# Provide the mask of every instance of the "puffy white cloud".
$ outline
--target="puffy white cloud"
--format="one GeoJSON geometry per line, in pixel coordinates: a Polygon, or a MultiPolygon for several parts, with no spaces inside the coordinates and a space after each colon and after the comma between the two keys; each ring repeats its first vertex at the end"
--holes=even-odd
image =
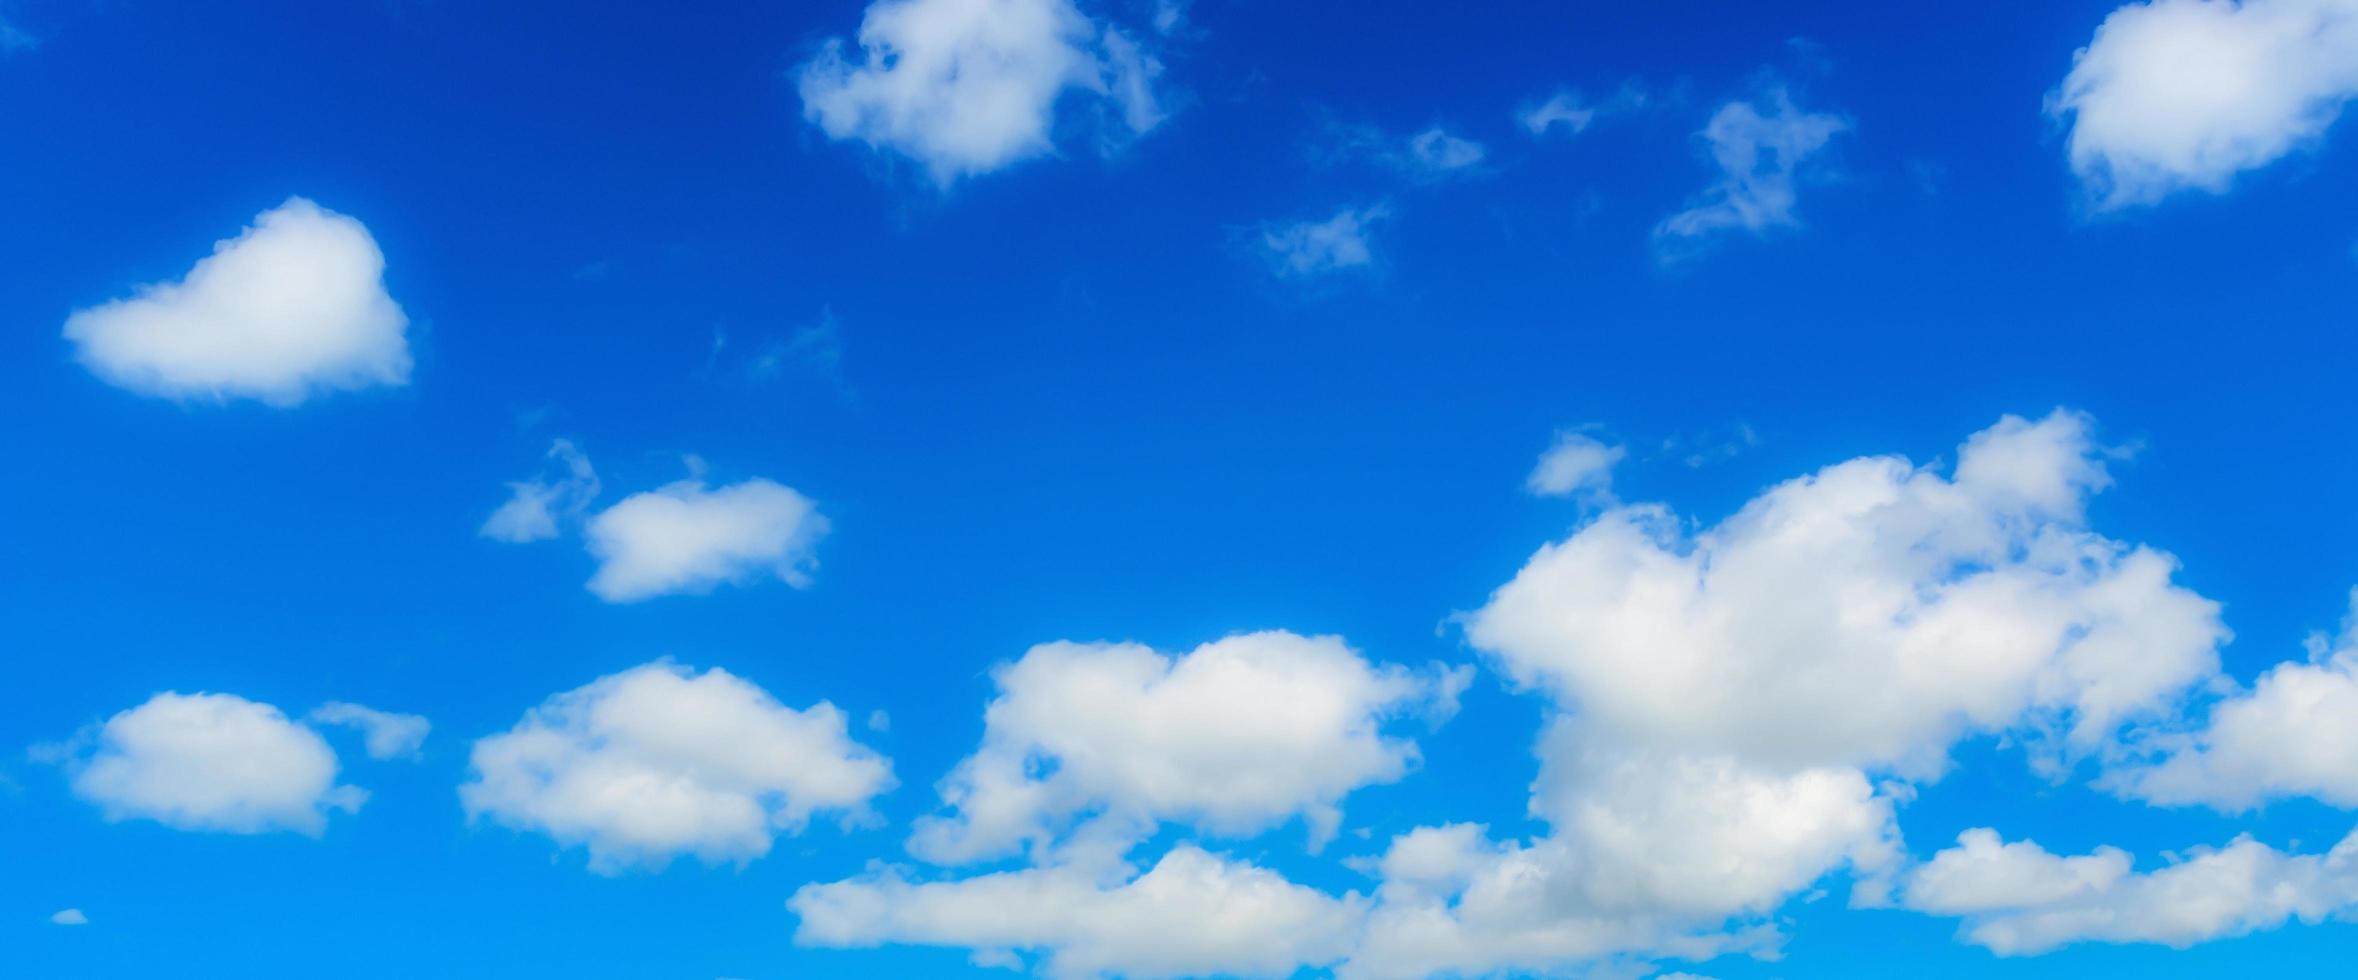
{"type": "Polygon", "coordinates": [[[1618,957],[1696,959],[1772,950],[1777,934],[1761,920],[1787,899],[1842,866],[1879,874],[1895,861],[1898,843],[1890,806],[1856,769],[1826,768],[1783,774],[1751,767],[1727,756],[1703,757],[1626,748],[1570,719],[1558,719],[1539,749],[1543,764],[1531,809],[1550,824],[1550,833],[1527,843],[1493,843],[1473,824],[1418,829],[1394,839],[1379,868],[1383,880],[1365,938],[1339,975],[1372,979],[1558,970],[1618,957]]]}
{"type": "Polygon", "coordinates": [[[2358,834],[2350,835],[2325,854],[2288,854],[2243,837],[2220,849],[2199,848],[2151,872],[2132,872],[2128,854],[2105,847],[2087,855],[2061,858],[2028,841],[2005,844],[1993,830],[1973,829],[1910,876],[1904,904],[1924,912],[1964,916],[1962,938],[2003,955],[2035,954],[2074,942],[2153,943],[2176,947],[2273,928],[2295,919],[2309,924],[2358,911],[2358,834]]]}
{"type": "Polygon", "coordinates": [[[1219,834],[1254,834],[1299,815],[1309,823],[1314,845],[1331,836],[1340,817],[1339,800],[1355,788],[1400,779],[1418,760],[1416,745],[1382,730],[1387,718],[1414,711],[1450,710],[1470,675],[1462,670],[1422,673],[1370,664],[1338,639],[1272,631],[1232,636],[1172,657],[1136,644],[1046,643],[992,672],[999,693],[986,710],[983,744],[940,784],[950,814],[920,820],[910,849],[930,861],[959,862],[1002,855],[1027,842],[1043,849],[1079,815],[1093,815],[1097,830],[1121,839],[1148,834],[1159,821],[1183,821],[1219,834]]]}
{"type": "Polygon", "coordinates": [[[77,908],[67,908],[54,913],[48,920],[53,924],[67,926],[75,926],[86,925],[89,921],[85,913],[77,908]]]}
{"type": "Polygon", "coordinates": [[[307,717],[312,723],[353,727],[363,733],[365,750],[371,759],[416,758],[431,727],[429,720],[418,715],[387,712],[348,702],[328,702],[313,710],[307,717]]]}
{"type": "Polygon", "coordinates": [[[329,810],[357,810],[367,795],[360,788],[337,785],[338,758],[315,731],[286,717],[275,707],[227,694],[165,692],[111,717],[90,736],[58,749],[75,795],[100,807],[107,820],[146,819],[184,830],[256,833],[284,830],[315,836],[323,832],[329,810]]]}
{"type": "Polygon", "coordinates": [[[488,818],[518,829],[544,832],[564,846],[586,845],[591,870],[608,875],[636,867],[661,867],[679,855],[692,854],[706,863],[743,862],[766,854],[780,832],[797,832],[814,813],[832,812],[856,819],[870,800],[895,785],[888,761],[850,738],[844,713],[826,701],[800,711],[785,707],[756,685],[716,668],[700,674],[659,660],[548,698],[508,732],[478,740],[472,751],[473,774],[459,792],[470,818],[488,818]]]}
{"type": "Polygon", "coordinates": [[[1260,242],[1279,275],[1299,277],[1325,274],[1372,265],[1374,258],[1368,236],[1371,226],[1391,216],[1389,206],[1380,203],[1361,208],[1344,208],[1323,221],[1306,221],[1264,226],[1260,242]]]}
{"type": "Polygon", "coordinates": [[[2228,810],[2244,810],[2276,798],[2308,795],[2342,808],[2358,808],[2358,629],[2358,594],[2353,595],[2354,614],[2335,643],[2312,637],[2310,663],[2282,663],[2261,676],[2251,689],[2211,705],[2206,725],[2195,731],[2157,735],[2146,746],[2162,757],[2154,763],[2121,767],[2108,775],[2106,785],[2124,795],[2166,805],[2205,804],[2228,810]]]}
{"type": "Polygon", "coordinates": [[[383,254],[362,223],[298,197],[259,215],[238,237],[220,242],[178,282],[143,286],[131,297],[73,313],[63,328],[81,363],[106,382],[142,394],[180,399],[254,398],[276,406],[291,406],[323,391],[406,384],[412,363],[405,337],[407,317],[383,287],[383,254]]]}
{"type": "Polygon", "coordinates": [[[2050,758],[2076,757],[2111,748],[2123,723],[2165,715],[2183,693],[2213,674],[2224,630],[2215,604],[2171,583],[2174,561],[2161,552],[2104,538],[2085,527],[2081,504],[2109,481],[2085,417],[2059,411],[2036,423],[2012,417],[1966,441],[1951,477],[1891,456],[1853,459],[1771,488],[1717,525],[1692,535],[1658,505],[1612,508],[1563,541],[1546,546],[1466,621],[1468,636],[1517,682],[1546,689],[1593,724],[1643,746],[1741,758],[1782,769],[1835,766],[1887,768],[1912,777],[1938,774],[1950,743],[1970,732],[2018,732],[2050,758]]]}
{"type": "Polygon", "coordinates": [[[1286,880],[1273,872],[1182,844],[1171,849],[1147,873],[1134,877],[1126,865],[1102,871],[1064,865],[1017,870],[945,882],[912,882],[898,869],[877,870],[856,879],[803,886],[787,903],[800,920],[794,940],[806,946],[860,947],[892,942],[976,948],[979,961],[1009,962],[1011,951],[1045,951],[1044,973],[1059,977],[1119,976],[1141,978],[1204,976],[1283,977],[1340,959],[1357,938],[1365,903],[1356,893],[1333,897],[1286,880]]]}
{"type": "Polygon", "coordinates": [[[1657,247],[1691,247],[1695,242],[1733,231],[1758,233],[1777,227],[1796,225],[1797,183],[1803,167],[1851,124],[1842,116],[1797,109],[1785,89],[1773,88],[1756,101],[1740,100],[1721,105],[1697,137],[1706,144],[1720,176],[1685,209],[1664,219],[1653,231],[1657,247]]]}
{"type": "Polygon", "coordinates": [[[1084,101],[1106,118],[1101,129],[1141,134],[1155,127],[1165,115],[1153,85],[1162,68],[1151,52],[1124,31],[1082,13],[1070,0],[876,0],[866,9],[857,39],[861,54],[851,58],[841,40],[831,40],[798,72],[805,117],[835,140],[855,140],[918,162],[939,186],[1055,151],[1061,104],[1084,101]]]}
{"type": "Polygon", "coordinates": [[[1626,455],[1625,448],[1579,432],[1566,431],[1558,433],[1553,443],[1542,455],[1525,482],[1528,492],[1541,496],[1591,496],[1608,502],[1611,498],[1611,471],[1626,455]]]}
{"type": "Polygon", "coordinates": [[[553,479],[537,478],[509,483],[510,499],[493,512],[478,531],[481,536],[502,542],[523,543],[559,537],[561,521],[576,520],[600,492],[600,484],[589,459],[568,440],[555,439],[547,455],[563,466],[563,474],[553,479]]]}
{"type": "Polygon", "coordinates": [[[806,586],[815,563],[812,551],[829,526],[812,501],[791,488],[766,479],[758,478],[713,488],[691,478],[627,497],[589,519],[585,531],[588,550],[600,563],[587,588],[610,602],[630,602],[667,594],[703,592],[721,585],[772,576],[798,588],[806,586]]]}
{"type": "Polygon", "coordinates": [[[2069,122],[2068,160],[2100,209],[2148,204],[2187,188],[2224,193],[2235,176],[2317,143],[2358,91],[2358,1],[2338,0],[2159,0],[2125,5],[2107,16],[2049,101],[2049,113],[2069,122]]]}

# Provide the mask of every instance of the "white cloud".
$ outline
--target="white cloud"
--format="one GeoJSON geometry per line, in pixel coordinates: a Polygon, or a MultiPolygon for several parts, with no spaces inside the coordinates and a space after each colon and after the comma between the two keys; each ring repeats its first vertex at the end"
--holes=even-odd
{"type": "Polygon", "coordinates": [[[547,456],[563,465],[564,473],[554,479],[533,479],[508,483],[511,498],[494,511],[478,531],[481,536],[502,542],[521,543],[554,538],[560,534],[560,521],[576,520],[600,492],[600,484],[588,458],[569,441],[560,438],[553,443],[547,456]]]}
{"type": "Polygon", "coordinates": [[[1162,67],[1149,50],[1123,31],[1082,13],[1070,0],[876,0],[866,9],[857,38],[862,54],[848,58],[842,40],[831,40],[798,74],[805,117],[835,140],[856,140],[920,163],[939,186],[1055,151],[1061,105],[1084,101],[1106,117],[1100,129],[1141,134],[1155,127],[1165,115],[1153,85],[1162,67]]]}
{"type": "Polygon", "coordinates": [[[794,941],[805,946],[859,947],[892,942],[977,948],[979,960],[1007,961],[997,951],[1046,951],[1045,974],[1071,978],[1111,975],[1140,978],[1203,976],[1283,977],[1340,959],[1356,939],[1365,903],[1354,893],[1338,898],[1295,884],[1270,871],[1180,844],[1142,876],[1124,865],[1104,870],[1065,866],[1026,869],[945,882],[911,882],[898,869],[883,869],[851,880],[803,886],[787,903],[800,920],[794,941]]]}
{"type": "Polygon", "coordinates": [[[315,836],[323,832],[329,810],[357,810],[367,795],[360,788],[336,785],[338,761],[330,746],[313,730],[286,717],[275,707],[226,694],[165,692],[108,719],[92,736],[61,750],[75,795],[100,807],[107,820],[148,819],[182,830],[258,833],[285,830],[315,836]]]}
{"type": "Polygon", "coordinates": [[[587,588],[609,602],[630,602],[667,594],[705,592],[719,585],[773,577],[796,587],[806,586],[815,563],[812,551],[829,526],[812,501],[791,488],[766,479],[756,478],[712,489],[695,479],[674,482],[658,489],[629,496],[591,518],[585,529],[588,550],[600,563],[587,588]]]}
{"type": "Polygon", "coordinates": [[[764,690],[719,668],[700,674],[661,660],[615,674],[546,700],[508,732],[478,740],[472,752],[473,776],[459,791],[470,818],[487,817],[514,828],[545,833],[564,846],[587,846],[591,870],[608,875],[636,867],[660,867],[688,853],[707,863],[742,862],[765,855],[780,832],[797,832],[815,812],[861,817],[869,801],[894,785],[888,760],[851,740],[843,712],[825,701],[800,711],[782,706],[764,690]]]}
{"type": "Polygon", "coordinates": [[[1462,671],[1424,674],[1370,664],[1337,638],[1272,631],[1231,636],[1174,657],[1134,644],[1045,643],[992,673],[1000,694],[986,708],[984,743],[939,786],[951,814],[920,819],[910,849],[930,861],[960,862],[1003,855],[1022,844],[1046,848],[1078,815],[1094,815],[1088,832],[1126,841],[1147,835],[1161,821],[1184,821],[1225,836],[1256,833],[1298,816],[1309,822],[1314,846],[1334,834],[1341,797],[1362,786],[1398,780],[1418,761],[1414,743],[1384,734],[1386,718],[1422,710],[1448,711],[1470,675],[1462,671]]]}
{"type": "Polygon", "coordinates": [[[2211,705],[2206,725],[2194,732],[2159,734],[2146,746],[2163,756],[2155,763],[2122,767],[2107,775],[2106,785],[2124,795],[2164,805],[2204,804],[2232,811],[2246,810],[2273,799],[2308,795],[2345,809],[2358,808],[2358,594],[2353,594],[2353,614],[2336,643],[2313,637],[2310,663],[2281,663],[2261,676],[2252,688],[2211,705]]]}
{"type": "Polygon", "coordinates": [[[2119,725],[2165,714],[2176,698],[2212,675],[2224,630],[2215,604],[2171,583],[2175,561],[2161,552],[2104,538],[2085,527],[2081,505],[2110,480],[2083,416],[2059,412],[2035,423],[2012,417],[1966,441],[1951,477],[1892,457],[1861,457],[1773,487],[1719,524],[1690,536],[1664,507],[1611,508],[1569,538],[1546,547],[1466,621],[1469,638],[1518,683],[1540,687],[1634,744],[1743,758],[1779,768],[1882,767],[1913,776],[1937,775],[1949,744],[1969,732],[2016,732],[2050,758],[2080,757],[2112,746],[2119,725]]]}
{"type": "Polygon", "coordinates": [[[1780,775],[1724,756],[1706,757],[1629,749],[1598,730],[1559,717],[1541,744],[1542,773],[1533,790],[1532,813],[1549,822],[1550,833],[1526,843],[1490,841],[1477,825],[1420,828],[1395,839],[1379,867],[1383,880],[1365,939],[1338,975],[1350,978],[1397,978],[1563,970],[1616,957],[1703,959],[1729,953],[1766,953],[1777,937],[1764,918],[1784,901],[1843,865],[1878,874],[1895,860],[1897,842],[1890,806],[1855,769],[1821,768],[1780,775]]]}
{"type": "Polygon", "coordinates": [[[1711,158],[1720,173],[1717,179],[1685,209],[1663,220],[1653,231],[1658,247],[1701,240],[1732,231],[1759,233],[1773,228],[1798,225],[1795,211],[1798,181],[1804,166],[1851,124],[1839,115],[1804,111],[1796,107],[1785,89],[1773,88],[1757,101],[1737,100],[1720,107],[1697,137],[1708,145],[1711,158]]]}
{"type": "Polygon", "coordinates": [[[366,754],[373,759],[416,758],[431,727],[429,720],[419,715],[386,712],[347,702],[328,702],[313,710],[307,719],[315,724],[340,725],[355,728],[363,733],[366,754]]]}
{"type": "Polygon", "coordinates": [[[2153,943],[2176,947],[2278,927],[2293,919],[2308,923],[2358,912],[2358,834],[2350,835],[2326,854],[2288,854],[2243,837],[2220,849],[2198,848],[2151,872],[2132,872],[2128,854],[2105,847],[2087,855],[2061,858],[2030,841],[2004,843],[1994,831],[1984,828],[1963,832],[1957,846],[1942,851],[1909,878],[1904,904],[1924,912],[1965,917],[1961,937],[2003,955],[2031,955],[2076,942],[2153,943]]]}
{"type": "Polygon", "coordinates": [[[1600,102],[1590,101],[1577,92],[1560,91],[1537,103],[1528,105],[1516,114],[1517,122],[1533,137],[1543,136],[1559,126],[1575,135],[1580,134],[1600,118],[1640,108],[1648,101],[1645,94],[1634,86],[1624,86],[1612,97],[1600,102]]]}
{"type": "Polygon", "coordinates": [[[1374,259],[1368,236],[1371,225],[1390,217],[1389,207],[1381,203],[1361,208],[1344,208],[1323,221],[1307,221],[1266,226],[1261,230],[1262,245],[1280,276],[1311,276],[1370,266],[1374,259]]]}
{"type": "Polygon", "coordinates": [[[1553,443],[1542,455],[1526,481],[1526,491],[1539,496],[1590,496],[1608,503],[1611,499],[1611,471],[1627,454],[1623,446],[1607,443],[1580,432],[1567,431],[1558,433],[1553,443]]]}
{"type": "Polygon", "coordinates": [[[1430,174],[1439,174],[1463,171],[1478,165],[1485,159],[1486,151],[1482,144],[1449,133],[1439,127],[1432,127],[1411,137],[1407,144],[1407,158],[1417,170],[1430,174]]]}
{"type": "Polygon", "coordinates": [[[2049,101],[2049,113],[2069,122],[2068,160],[2100,209],[2149,204],[2181,190],[2227,191],[2234,177],[2316,144],[2358,91],[2358,1],[2339,0],[2160,0],[2123,6],[2106,18],[2049,101]]]}
{"type": "Polygon", "coordinates": [[[79,926],[88,924],[89,920],[84,912],[77,908],[67,908],[54,913],[48,920],[53,924],[64,926],[79,926]]]}
{"type": "Polygon", "coordinates": [[[143,286],[131,297],[73,313],[63,328],[80,361],[106,382],[142,394],[179,399],[254,398],[275,406],[291,406],[325,391],[406,384],[412,362],[404,334],[408,319],[382,285],[384,258],[367,230],[357,221],[298,197],[261,214],[240,236],[221,242],[180,281],[143,286]]]}

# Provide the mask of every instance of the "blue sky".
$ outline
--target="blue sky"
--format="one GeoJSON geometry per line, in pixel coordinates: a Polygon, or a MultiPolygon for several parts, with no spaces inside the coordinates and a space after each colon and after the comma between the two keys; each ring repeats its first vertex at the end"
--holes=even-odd
{"type": "Polygon", "coordinates": [[[6,691],[0,702],[0,973],[29,976],[1465,976],[2057,976],[2323,972],[2347,960],[2357,895],[2358,646],[2342,634],[2358,577],[2348,325],[2358,293],[2358,155],[2337,118],[2358,87],[2358,10],[2345,0],[2172,0],[2000,6],[1420,4],[911,0],[809,4],[104,3],[0,1],[0,293],[6,691]]]}

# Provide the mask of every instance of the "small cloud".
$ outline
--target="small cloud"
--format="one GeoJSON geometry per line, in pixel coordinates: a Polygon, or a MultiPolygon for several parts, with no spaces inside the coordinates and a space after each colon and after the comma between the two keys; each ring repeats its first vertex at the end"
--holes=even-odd
{"type": "Polygon", "coordinates": [[[1783,87],[1772,87],[1757,99],[1732,101],[1721,106],[1697,137],[1706,147],[1719,175],[1687,208],[1664,219],[1654,230],[1656,246],[1665,259],[1676,258],[1728,232],[1763,233],[1772,229],[1799,225],[1795,212],[1799,180],[1804,167],[1821,153],[1835,137],[1849,131],[1852,124],[1841,115],[1801,110],[1783,87]]]}
{"type": "Polygon", "coordinates": [[[381,711],[361,705],[343,702],[328,702],[313,710],[307,719],[316,724],[337,725],[355,728],[363,733],[365,750],[371,759],[419,758],[421,747],[431,728],[430,722],[422,716],[381,711]]]}
{"type": "Polygon", "coordinates": [[[1598,119],[1640,109],[1646,105],[1649,97],[1633,84],[1626,84],[1606,100],[1592,102],[1578,91],[1558,91],[1542,101],[1527,105],[1516,114],[1517,121],[1532,137],[1541,137],[1560,127],[1577,136],[1598,119]]]}
{"type": "Polygon", "coordinates": [[[1605,503],[1611,502],[1611,471],[1626,455],[1625,447],[1605,442],[1578,431],[1558,432],[1553,443],[1542,455],[1525,482],[1526,491],[1536,496],[1557,497],[1577,496],[1605,503]]]}
{"type": "Polygon", "coordinates": [[[507,543],[522,543],[558,537],[561,523],[575,523],[600,491],[600,483],[587,457],[568,440],[555,439],[546,457],[559,463],[564,472],[554,479],[534,479],[509,483],[510,498],[490,515],[477,532],[483,537],[507,543]]]}
{"type": "Polygon", "coordinates": [[[77,908],[67,908],[54,913],[48,920],[53,924],[63,926],[78,926],[87,925],[89,921],[84,912],[77,908]]]}
{"type": "Polygon", "coordinates": [[[1372,265],[1374,258],[1368,235],[1372,225],[1390,217],[1388,205],[1379,203],[1361,208],[1344,208],[1325,220],[1266,225],[1262,231],[1262,245],[1278,275],[1293,277],[1317,276],[1372,265]]]}

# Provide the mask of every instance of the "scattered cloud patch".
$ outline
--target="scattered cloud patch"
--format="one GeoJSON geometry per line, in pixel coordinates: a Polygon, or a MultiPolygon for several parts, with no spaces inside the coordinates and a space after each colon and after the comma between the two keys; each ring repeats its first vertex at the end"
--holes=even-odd
{"type": "Polygon", "coordinates": [[[2353,614],[2336,640],[2312,637],[2309,662],[2283,662],[2262,675],[2251,688],[2210,705],[2206,724],[2193,731],[2156,733],[2144,746],[2161,757],[2152,763],[2121,767],[2108,775],[2108,786],[2128,797],[2168,806],[2199,804],[2237,813],[2280,798],[2308,796],[2342,809],[2358,809],[2358,634],[2358,594],[2353,595],[2353,614]]]}
{"type": "Polygon", "coordinates": [[[72,313],[63,330],[79,361],[105,382],[140,394],[184,400],[255,399],[274,406],[293,406],[325,391],[406,384],[412,363],[405,335],[408,319],[384,288],[382,253],[362,223],[298,197],[259,215],[240,236],[220,242],[179,281],[143,286],[130,297],[72,313]]]}
{"type": "Polygon", "coordinates": [[[1525,488],[1532,495],[1554,497],[1581,496],[1605,502],[1611,502],[1611,470],[1627,456],[1625,448],[1577,431],[1559,432],[1526,480],[1525,488]]]}
{"type": "Polygon", "coordinates": [[[2358,3],[2343,0],[2159,0],[2122,6],[2107,16],[2048,101],[2048,113],[2068,125],[2067,160],[2099,211],[2150,204],[2183,190],[2225,193],[2239,175],[2316,145],[2358,91],[2358,3]]]}
{"type": "Polygon", "coordinates": [[[1559,91],[1542,100],[1528,104],[1516,113],[1516,121],[1531,137],[1542,137],[1560,128],[1576,136],[1600,119],[1642,108],[1647,102],[1647,94],[1633,85],[1625,85],[1611,97],[1600,101],[1593,101],[1576,91],[1559,91]]]}
{"type": "Polygon", "coordinates": [[[479,529],[479,536],[506,543],[523,543],[559,537],[562,524],[577,521],[602,489],[589,459],[569,440],[557,439],[546,454],[563,472],[553,479],[537,478],[509,483],[510,498],[491,514],[479,529]]]}
{"type": "MultiPolygon", "coordinates": [[[[830,526],[813,501],[790,487],[758,477],[714,488],[698,475],[628,496],[592,515],[588,510],[602,487],[588,459],[566,440],[558,440],[548,453],[565,471],[559,477],[510,483],[510,499],[492,514],[479,531],[485,538],[516,543],[554,538],[577,527],[598,567],[586,587],[608,602],[627,603],[673,594],[701,594],[723,585],[775,579],[797,588],[807,587],[816,565],[815,548],[830,526]]],[[[701,474],[701,462],[690,457],[691,471],[701,474]]]]}
{"type": "Polygon", "coordinates": [[[1979,828],[1961,833],[1956,846],[1942,851],[1910,876],[1904,900],[1908,907],[1929,913],[1964,917],[1960,938],[2004,956],[2037,954],[2078,942],[2147,943],[2178,947],[2275,928],[2295,920],[2312,924],[2358,912],[2358,834],[2350,835],[2324,854],[2289,854],[2242,836],[2219,849],[2197,848],[2150,872],[2134,872],[2127,853],[2107,846],[2083,856],[2056,856],[2032,841],[2004,842],[1993,829],[1979,828]]]}
{"type": "Polygon", "coordinates": [[[1162,67],[1152,50],[1124,30],[1081,12],[1070,0],[875,0],[865,11],[853,55],[841,40],[831,40],[797,73],[805,118],[835,140],[855,140],[917,163],[938,187],[1057,151],[1056,134],[1071,105],[1084,104],[1101,118],[1099,130],[1133,137],[1151,131],[1166,115],[1155,86],[1162,67]]]}
{"type": "Polygon", "coordinates": [[[511,731],[481,739],[473,747],[471,779],[458,790],[468,816],[547,835],[565,847],[586,846],[590,870],[603,874],[663,866],[686,854],[709,864],[750,861],[767,853],[779,833],[798,833],[817,812],[859,819],[871,800],[895,785],[888,760],[850,738],[844,712],[823,701],[801,711],[783,706],[760,687],[718,668],[700,673],[660,660],[599,679],[583,687],[554,696],[531,710],[511,731]]]}
{"type": "Polygon", "coordinates": [[[1360,208],[1344,208],[1327,219],[1263,226],[1260,244],[1278,275],[1289,277],[1312,277],[1371,266],[1375,260],[1369,237],[1373,225],[1390,217],[1389,206],[1380,203],[1360,208]]]}
{"type": "Polygon", "coordinates": [[[362,732],[366,754],[376,760],[419,757],[422,745],[431,728],[429,720],[418,715],[387,712],[348,702],[328,702],[311,711],[306,719],[315,724],[346,726],[362,732]]]}
{"type": "Polygon", "coordinates": [[[1412,136],[1407,142],[1407,159],[1412,162],[1416,170],[1428,174],[1458,173],[1480,165],[1486,157],[1486,148],[1480,143],[1454,135],[1439,127],[1432,127],[1412,136]]]}
{"type": "Polygon", "coordinates": [[[1664,219],[1653,231],[1657,248],[1675,251],[1708,242],[1730,232],[1762,233],[1776,228],[1796,226],[1797,188],[1805,168],[1837,137],[1852,127],[1841,115],[1801,110],[1784,88],[1771,88],[1757,99],[1732,101],[1720,107],[1698,135],[1719,175],[1687,208],[1664,219]]]}
{"type": "Polygon", "coordinates": [[[1136,644],[1046,643],[992,672],[999,693],[986,710],[983,744],[940,784],[950,814],[920,819],[909,847],[919,857],[948,864],[998,857],[1029,843],[1036,853],[1052,844],[1083,814],[1091,819],[1077,836],[1131,840],[1146,837],[1163,821],[1184,822],[1225,836],[1258,833],[1298,815],[1309,824],[1313,847],[1332,837],[1341,818],[1340,799],[1357,787],[1399,780],[1419,759],[1414,743],[1384,733],[1390,717],[1451,711],[1471,672],[1438,668],[1422,673],[1369,663],[1337,638],[1272,631],[1231,636],[1173,657],[1136,644]]]}
{"type": "Polygon", "coordinates": [[[94,731],[43,753],[66,768],[74,795],[99,807],[108,821],[147,819],[178,829],[248,834],[286,830],[315,837],[324,831],[330,811],[356,811],[367,797],[362,789],[337,783],[338,759],[326,741],[307,726],[290,720],[276,707],[227,694],[165,692],[108,719],[94,731]]]}
{"type": "Polygon", "coordinates": [[[699,480],[683,480],[627,497],[591,518],[585,528],[587,547],[600,564],[587,587],[609,602],[631,602],[668,594],[706,592],[719,585],[771,577],[799,588],[809,585],[815,544],[829,527],[813,501],[793,489],[760,477],[714,488],[699,480]]]}
{"type": "Polygon", "coordinates": [[[1265,870],[1181,843],[1142,875],[1125,865],[1107,869],[1065,866],[1030,868],[946,882],[912,882],[901,869],[883,869],[849,880],[803,886],[787,903],[800,920],[794,940],[804,946],[863,947],[892,943],[966,947],[978,950],[978,959],[1021,967],[1017,952],[1045,952],[1044,974],[1061,977],[1122,976],[1140,978],[1211,976],[1281,977],[1339,960],[1358,937],[1364,902],[1354,893],[1335,898],[1265,870]]]}
{"type": "Polygon", "coordinates": [[[54,913],[48,920],[53,924],[63,926],[78,926],[87,925],[89,921],[85,913],[77,908],[67,908],[54,913]]]}

